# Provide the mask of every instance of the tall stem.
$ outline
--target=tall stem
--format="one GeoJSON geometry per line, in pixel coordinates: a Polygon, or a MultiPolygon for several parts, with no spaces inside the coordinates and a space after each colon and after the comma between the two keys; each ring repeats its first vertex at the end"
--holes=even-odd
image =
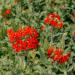
{"type": "Polygon", "coordinates": [[[53,44],[53,28],[51,28],[51,44],[53,44]]]}
{"type": "Polygon", "coordinates": [[[64,71],[64,75],[67,75],[67,71],[64,71]]]}
{"type": "Polygon", "coordinates": [[[62,49],[64,49],[65,44],[65,40],[67,33],[64,33],[62,36],[61,43],[62,49]]]}

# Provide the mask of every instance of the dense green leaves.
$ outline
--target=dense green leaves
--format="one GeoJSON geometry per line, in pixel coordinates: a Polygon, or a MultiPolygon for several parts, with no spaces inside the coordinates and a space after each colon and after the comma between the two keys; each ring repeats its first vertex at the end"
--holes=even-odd
{"type": "Polygon", "coordinates": [[[73,0],[0,0],[0,75],[73,75],[73,74],[75,71],[75,37],[73,34],[72,36],[72,31],[75,31],[75,18],[73,18],[72,14],[75,14],[75,1],[73,0]],[[9,38],[7,36],[7,29],[12,28],[13,28],[15,32],[19,27],[23,27],[26,26],[32,26],[38,30],[39,36],[38,41],[39,39],[39,45],[37,49],[27,51],[23,51],[19,53],[16,53],[14,49],[12,47],[10,41],[9,43],[9,38]],[[57,48],[62,48],[64,51],[63,55],[64,54],[68,53],[69,51],[71,52],[71,56],[69,61],[63,64],[59,64],[51,59],[52,58],[48,58],[47,54],[47,50],[49,46],[52,47],[50,46],[57,48]],[[44,18],[50,13],[58,13],[60,15],[61,19],[62,22],[63,20],[63,28],[61,29],[54,28],[50,25],[46,25],[44,23],[44,18]],[[6,16],[1,15],[5,12],[6,9],[11,9],[11,14],[6,16]],[[45,29],[46,30],[41,30],[41,26],[44,25],[45,25],[45,29]]]}

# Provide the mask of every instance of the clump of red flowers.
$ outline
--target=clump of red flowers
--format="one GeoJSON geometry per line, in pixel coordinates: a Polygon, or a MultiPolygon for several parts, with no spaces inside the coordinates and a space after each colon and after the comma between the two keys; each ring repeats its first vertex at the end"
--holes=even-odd
{"type": "Polygon", "coordinates": [[[70,52],[66,54],[63,54],[63,50],[59,48],[55,49],[56,48],[48,48],[48,58],[52,58],[53,60],[58,62],[60,64],[67,62],[69,60],[71,52],[70,54],[70,52]]]}
{"type": "Polygon", "coordinates": [[[62,28],[63,26],[63,22],[61,20],[59,15],[55,13],[50,13],[50,15],[49,13],[45,19],[44,18],[44,23],[47,24],[49,24],[54,27],[58,28],[62,28]]]}
{"type": "Polygon", "coordinates": [[[16,52],[20,52],[22,50],[27,50],[37,48],[39,42],[38,41],[38,37],[39,35],[36,29],[32,27],[28,26],[26,26],[26,27],[18,29],[17,31],[14,31],[12,28],[7,30],[7,36],[8,36],[10,43],[11,41],[12,46],[15,50],[16,52]]]}

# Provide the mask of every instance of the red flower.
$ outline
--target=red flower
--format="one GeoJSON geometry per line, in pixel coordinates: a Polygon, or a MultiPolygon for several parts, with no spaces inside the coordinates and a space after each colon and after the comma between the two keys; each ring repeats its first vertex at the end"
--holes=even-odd
{"type": "Polygon", "coordinates": [[[61,57],[63,50],[59,48],[55,50],[54,53],[53,59],[54,61],[58,61],[61,57]]]}
{"type": "Polygon", "coordinates": [[[53,27],[59,28],[59,29],[63,27],[63,22],[58,23],[56,20],[51,20],[50,23],[53,27]]]}
{"type": "Polygon", "coordinates": [[[44,23],[47,24],[51,24],[51,26],[58,28],[62,28],[63,26],[63,22],[61,20],[59,15],[55,13],[52,13],[48,14],[48,16],[44,19],[44,23]]]}
{"type": "Polygon", "coordinates": [[[38,44],[38,40],[37,37],[38,39],[38,34],[37,30],[32,27],[28,26],[26,28],[22,28],[18,29],[15,33],[13,30],[14,29],[9,29],[7,30],[7,34],[9,38],[9,40],[12,44],[12,46],[15,50],[16,52],[20,52],[21,50],[25,50],[37,48],[38,44]]]}
{"type": "Polygon", "coordinates": [[[55,14],[55,17],[59,20],[60,20],[60,16],[57,14],[55,14]]]}
{"type": "Polygon", "coordinates": [[[53,20],[51,20],[50,23],[53,27],[57,27],[57,21],[53,20]]]}
{"type": "Polygon", "coordinates": [[[23,50],[27,50],[27,43],[28,42],[24,41],[22,43],[22,48],[23,50]]]}
{"type": "Polygon", "coordinates": [[[59,20],[60,20],[60,16],[58,14],[54,13],[50,13],[49,15],[48,13],[48,17],[53,19],[56,18],[59,20]]]}
{"type": "Polygon", "coordinates": [[[32,27],[28,26],[24,28],[24,36],[27,35],[31,35],[29,36],[36,37],[36,39],[39,35],[36,29],[35,29],[32,27]]]}
{"type": "Polygon", "coordinates": [[[14,48],[16,52],[20,52],[22,49],[22,45],[20,45],[16,43],[17,44],[12,44],[12,48],[14,48]]]}
{"type": "Polygon", "coordinates": [[[49,24],[50,20],[49,16],[48,18],[47,16],[44,20],[45,25],[46,24],[49,24]]]}
{"type": "Polygon", "coordinates": [[[69,54],[63,55],[61,57],[58,62],[60,64],[64,63],[68,61],[70,57],[70,52],[69,54]]]}
{"type": "Polygon", "coordinates": [[[54,55],[61,55],[63,51],[63,50],[59,48],[54,51],[54,55]]]}
{"type": "Polygon", "coordinates": [[[72,17],[75,18],[75,14],[72,14],[72,17]]]}
{"type": "Polygon", "coordinates": [[[48,52],[47,50],[48,54],[48,58],[49,58],[54,50],[54,48],[48,48],[48,52]]]}
{"type": "Polygon", "coordinates": [[[14,42],[15,38],[15,34],[13,30],[14,29],[8,29],[7,32],[7,34],[9,38],[10,42],[14,42]]]}
{"type": "Polygon", "coordinates": [[[55,50],[53,49],[55,48],[49,48],[48,51],[48,57],[50,57],[53,51],[53,54],[51,58],[55,61],[56,61],[60,64],[67,62],[69,60],[71,53],[72,52],[66,53],[68,54],[63,55],[63,50],[59,48],[55,50]]]}
{"type": "Polygon", "coordinates": [[[37,48],[38,44],[38,40],[35,38],[29,38],[27,41],[27,49],[32,49],[37,48]]]}
{"type": "Polygon", "coordinates": [[[72,35],[75,35],[75,31],[72,31],[72,35]]]}
{"type": "Polygon", "coordinates": [[[54,61],[58,61],[61,57],[61,55],[54,55],[53,58],[54,61]]]}
{"type": "Polygon", "coordinates": [[[6,15],[9,15],[11,12],[10,8],[9,10],[8,8],[5,12],[6,15]]]}
{"type": "Polygon", "coordinates": [[[59,25],[58,23],[56,27],[60,29],[61,28],[63,28],[63,22],[60,22],[59,25]]]}

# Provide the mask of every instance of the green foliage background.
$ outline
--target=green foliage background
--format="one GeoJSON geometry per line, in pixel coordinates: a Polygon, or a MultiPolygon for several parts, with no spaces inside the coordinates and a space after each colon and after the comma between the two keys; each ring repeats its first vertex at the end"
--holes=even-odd
{"type": "Polygon", "coordinates": [[[74,29],[75,31],[75,19],[70,16],[73,14],[75,14],[75,0],[0,0],[0,75],[75,75],[73,74],[75,71],[75,35],[74,37],[71,33],[74,29]],[[11,43],[10,45],[8,38],[6,34],[6,30],[9,28],[13,27],[14,30],[16,30],[20,27],[23,26],[27,26],[25,25],[30,25],[35,27],[38,31],[40,35],[39,40],[39,41],[41,44],[41,46],[37,49],[29,51],[19,52],[21,53],[15,53],[11,47],[11,43]],[[47,49],[50,45],[57,46],[55,47],[60,47],[64,49],[64,53],[67,53],[68,51],[72,51],[72,53],[69,61],[62,65],[58,65],[56,62],[52,64],[53,60],[47,58],[47,49]],[[47,14],[51,12],[54,12],[58,13],[61,17],[62,21],[64,21],[64,28],[62,29],[55,29],[54,27],[52,34],[51,31],[51,26],[47,26],[46,29],[46,31],[41,31],[40,29],[43,24],[44,26],[44,19],[47,15],[47,14]],[[11,14],[4,17],[1,15],[4,13],[5,9],[11,9],[11,14]]]}

